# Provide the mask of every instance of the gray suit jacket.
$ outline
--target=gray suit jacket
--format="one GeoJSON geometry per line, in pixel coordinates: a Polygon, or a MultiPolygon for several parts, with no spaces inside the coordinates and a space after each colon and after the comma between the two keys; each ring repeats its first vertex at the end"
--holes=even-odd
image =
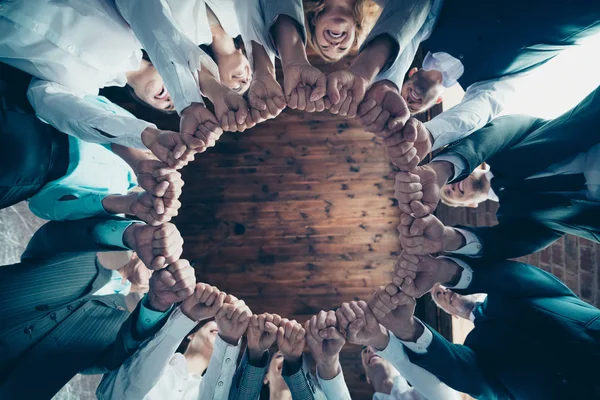
{"type": "Polygon", "coordinates": [[[116,218],[112,219],[93,218],[77,221],[49,222],[36,232],[23,255],[20,263],[0,267],[0,313],[3,319],[0,336],[0,399],[18,398],[37,399],[50,398],[78,372],[91,368],[98,372],[110,370],[119,366],[149,335],[140,337],[135,330],[138,308],[129,316],[123,295],[93,296],[95,292],[109,281],[111,273],[96,262],[96,252],[123,249],[106,243],[98,243],[93,233],[96,226],[108,220],[126,224],[131,222],[116,218]],[[35,384],[30,383],[35,376],[35,384]]]}

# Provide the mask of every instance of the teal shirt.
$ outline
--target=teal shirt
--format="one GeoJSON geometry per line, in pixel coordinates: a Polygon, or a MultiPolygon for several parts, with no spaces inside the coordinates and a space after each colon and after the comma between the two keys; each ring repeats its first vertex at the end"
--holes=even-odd
{"type": "MultiPolygon", "coordinates": [[[[104,145],[86,142],[73,136],[69,136],[69,164],[67,172],[64,176],[47,184],[35,195],[29,201],[29,207],[34,214],[41,218],[51,220],[73,220],[96,216],[108,216],[102,205],[102,200],[107,196],[112,194],[119,195],[127,194],[131,189],[137,186],[137,180],[133,171],[126,162],[110,150],[110,144],[104,145]]],[[[128,113],[100,96],[85,96],[86,100],[102,107],[116,115],[128,113]]]]}

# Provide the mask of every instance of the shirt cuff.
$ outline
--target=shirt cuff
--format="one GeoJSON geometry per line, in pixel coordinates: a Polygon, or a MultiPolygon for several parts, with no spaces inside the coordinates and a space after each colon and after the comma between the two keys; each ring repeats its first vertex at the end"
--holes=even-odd
{"type": "Polygon", "coordinates": [[[471,267],[467,263],[460,259],[451,257],[444,256],[440,256],[436,258],[442,258],[451,260],[457,264],[463,269],[460,280],[456,285],[452,286],[448,286],[449,288],[458,289],[466,289],[470,284],[472,280],[473,275],[473,271],[471,267]]]}
{"type": "Polygon", "coordinates": [[[388,344],[385,349],[375,352],[384,359],[390,361],[394,359],[403,360],[408,359],[402,343],[392,332],[388,330],[389,340],[388,344]]]}
{"type": "Polygon", "coordinates": [[[431,120],[424,123],[424,125],[431,134],[433,139],[432,152],[452,142],[461,138],[460,132],[456,132],[456,128],[454,127],[452,123],[448,122],[442,117],[443,113],[441,115],[437,116],[431,120]]]}
{"type": "Polygon", "coordinates": [[[317,378],[322,390],[324,393],[326,398],[329,399],[340,398],[341,394],[348,391],[343,372],[340,366],[340,373],[333,378],[329,380],[322,379],[317,368],[317,378]]]}
{"type": "Polygon", "coordinates": [[[454,174],[450,178],[448,182],[450,182],[454,180],[461,175],[466,168],[464,161],[459,156],[453,155],[447,155],[443,154],[435,157],[431,162],[440,161],[445,161],[451,163],[454,167],[454,174]]]}
{"type": "Polygon", "coordinates": [[[478,257],[482,255],[482,246],[477,235],[470,231],[465,229],[458,228],[454,228],[458,232],[464,237],[466,242],[465,246],[453,251],[448,251],[447,253],[466,255],[472,257],[478,257]]]}
{"type": "Polygon", "coordinates": [[[433,334],[418,318],[414,317],[416,321],[424,326],[424,330],[422,335],[418,338],[416,342],[411,342],[405,341],[398,339],[402,344],[415,353],[419,354],[423,354],[427,353],[427,350],[433,340],[433,334]]]}
{"type": "Polygon", "coordinates": [[[97,243],[109,246],[119,247],[127,249],[128,247],[124,242],[124,234],[127,228],[135,223],[141,223],[143,222],[132,221],[110,220],[99,224],[94,227],[93,235],[94,239],[97,243]]]}
{"type": "Polygon", "coordinates": [[[164,312],[156,311],[149,309],[147,305],[147,296],[145,296],[141,302],[138,320],[137,319],[136,328],[137,332],[141,335],[144,336],[145,333],[150,331],[166,318],[167,318],[172,308],[172,306],[164,312]]]}

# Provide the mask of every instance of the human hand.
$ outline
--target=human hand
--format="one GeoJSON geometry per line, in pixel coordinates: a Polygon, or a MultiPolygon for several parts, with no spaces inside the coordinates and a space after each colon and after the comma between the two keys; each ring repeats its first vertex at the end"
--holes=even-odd
{"type": "Polygon", "coordinates": [[[181,188],[184,184],[180,173],[166,164],[160,161],[152,159],[139,161],[136,165],[134,172],[137,177],[138,185],[147,192],[153,196],[158,197],[166,197],[172,199],[178,199],[181,192],[181,188]]]}
{"type": "Polygon", "coordinates": [[[440,199],[440,188],[435,170],[429,164],[422,166],[417,166],[412,172],[402,171],[397,174],[394,187],[395,191],[394,196],[398,201],[400,210],[404,213],[409,214],[413,214],[419,218],[433,213],[436,209],[440,199]]]}
{"type": "Polygon", "coordinates": [[[222,292],[216,287],[203,283],[197,283],[191,295],[183,301],[181,308],[182,312],[189,318],[194,321],[200,321],[214,317],[223,305],[226,297],[226,293],[222,292]]]}
{"type": "Polygon", "coordinates": [[[171,264],[178,260],[182,253],[183,239],[174,224],[167,223],[157,226],[153,226],[136,223],[132,223],[125,231],[123,236],[123,240],[126,245],[137,253],[139,257],[149,269],[156,270],[164,268],[167,264],[171,264]]]}
{"type": "Polygon", "coordinates": [[[394,84],[387,80],[383,80],[375,83],[368,89],[364,98],[358,108],[358,117],[362,125],[368,132],[372,132],[379,137],[385,138],[397,131],[402,129],[410,117],[410,111],[405,101],[394,84]]]}
{"type": "Polygon", "coordinates": [[[282,319],[279,315],[275,314],[264,313],[259,315],[252,315],[247,332],[247,343],[249,355],[249,358],[256,361],[261,359],[264,353],[275,343],[277,336],[278,328],[282,319]]]}
{"type": "Polygon", "coordinates": [[[426,255],[444,251],[444,242],[446,230],[453,229],[444,226],[441,221],[431,214],[421,218],[416,218],[407,214],[401,214],[401,223],[398,227],[400,235],[400,242],[403,250],[408,254],[421,255],[426,255]]]}
{"type": "Polygon", "coordinates": [[[330,73],[327,77],[327,96],[331,104],[329,111],[333,114],[338,114],[342,116],[347,116],[353,119],[357,114],[359,105],[363,100],[370,82],[368,78],[362,76],[349,70],[341,70],[330,73]]]}
{"type": "Polygon", "coordinates": [[[321,311],[306,322],[304,326],[306,333],[306,341],[317,364],[322,363],[330,363],[337,360],[340,352],[346,341],[344,337],[337,327],[337,320],[335,311],[321,311]]]}
{"type": "Polygon", "coordinates": [[[128,263],[119,269],[117,270],[123,278],[123,282],[129,281],[131,284],[130,292],[143,293],[147,293],[149,290],[149,281],[153,271],[150,271],[139,258],[135,252],[133,252],[128,263]]]}
{"type": "Polygon", "coordinates": [[[402,340],[411,341],[416,341],[423,331],[423,326],[414,320],[414,313],[416,304],[415,299],[402,292],[395,285],[389,284],[384,288],[378,289],[369,301],[369,307],[380,324],[390,331],[397,337],[402,340]]]}
{"type": "Polygon", "coordinates": [[[399,257],[395,266],[395,274],[392,280],[393,284],[399,288],[408,295],[417,298],[430,291],[436,283],[455,283],[459,281],[462,270],[456,263],[446,258],[435,258],[428,255],[424,256],[419,256],[407,254],[404,250],[399,257]]]}
{"type": "Polygon", "coordinates": [[[178,260],[165,268],[154,272],[150,279],[148,298],[149,303],[152,309],[164,312],[172,305],[188,298],[193,294],[196,281],[195,272],[187,260],[178,260]]]}
{"type": "Polygon", "coordinates": [[[293,364],[299,361],[303,352],[305,344],[305,331],[301,324],[294,320],[290,321],[284,317],[280,322],[277,335],[277,344],[286,361],[293,364]]]}
{"type": "Polygon", "coordinates": [[[150,225],[156,226],[170,221],[172,217],[178,215],[178,210],[182,204],[178,200],[174,200],[161,198],[156,198],[144,191],[130,194],[131,198],[128,209],[127,214],[136,216],[136,217],[150,225]]]}
{"type": "Polygon", "coordinates": [[[148,127],[143,131],[141,136],[143,144],[161,161],[165,163],[172,168],[179,169],[187,165],[190,154],[187,146],[180,133],[169,131],[162,131],[152,127],[148,127]]]}
{"type": "Polygon", "coordinates": [[[378,323],[368,307],[367,303],[362,301],[353,301],[349,303],[343,303],[336,311],[336,315],[340,331],[345,332],[347,341],[354,344],[371,346],[377,349],[384,349],[387,345],[389,338],[386,330],[378,323]]]}
{"type": "Polygon", "coordinates": [[[294,109],[310,112],[320,112],[325,109],[324,98],[327,86],[327,77],[318,69],[310,64],[307,60],[302,61],[297,61],[283,66],[284,84],[284,92],[288,107],[294,109]]]}
{"type": "Polygon", "coordinates": [[[193,103],[184,109],[181,114],[180,129],[183,139],[188,148],[196,152],[204,152],[208,147],[213,147],[223,132],[216,116],[201,103],[193,103]]]}
{"type": "Polygon", "coordinates": [[[410,118],[401,130],[393,132],[392,134],[384,139],[384,144],[388,158],[399,168],[404,171],[412,171],[431,151],[433,140],[430,133],[421,121],[414,118],[410,118]]]}
{"type": "Polygon", "coordinates": [[[214,106],[216,118],[219,120],[221,127],[224,131],[239,132],[243,132],[248,128],[255,125],[250,114],[250,111],[247,103],[243,96],[227,87],[223,85],[219,95],[212,99],[211,100],[214,106]]]}
{"type": "Polygon", "coordinates": [[[281,113],[286,106],[286,100],[282,88],[276,80],[274,75],[268,73],[257,74],[252,81],[247,95],[252,119],[255,123],[259,123],[269,119],[273,119],[281,113]]]}
{"type": "Polygon", "coordinates": [[[227,295],[223,305],[215,316],[215,319],[218,327],[219,335],[224,341],[232,345],[237,345],[240,339],[247,330],[252,314],[250,309],[243,300],[238,299],[232,295],[227,295]]]}

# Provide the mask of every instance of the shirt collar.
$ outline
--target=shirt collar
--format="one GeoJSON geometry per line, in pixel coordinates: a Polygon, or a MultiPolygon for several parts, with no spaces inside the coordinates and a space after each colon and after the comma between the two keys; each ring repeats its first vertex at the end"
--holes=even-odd
{"type": "MultiPolygon", "coordinates": [[[[487,178],[490,183],[494,176],[490,169],[489,165],[485,164],[484,168],[486,180],[487,178]]],[[[499,202],[499,198],[498,197],[490,185],[490,188],[488,192],[488,199],[492,201],[499,202]]]]}

